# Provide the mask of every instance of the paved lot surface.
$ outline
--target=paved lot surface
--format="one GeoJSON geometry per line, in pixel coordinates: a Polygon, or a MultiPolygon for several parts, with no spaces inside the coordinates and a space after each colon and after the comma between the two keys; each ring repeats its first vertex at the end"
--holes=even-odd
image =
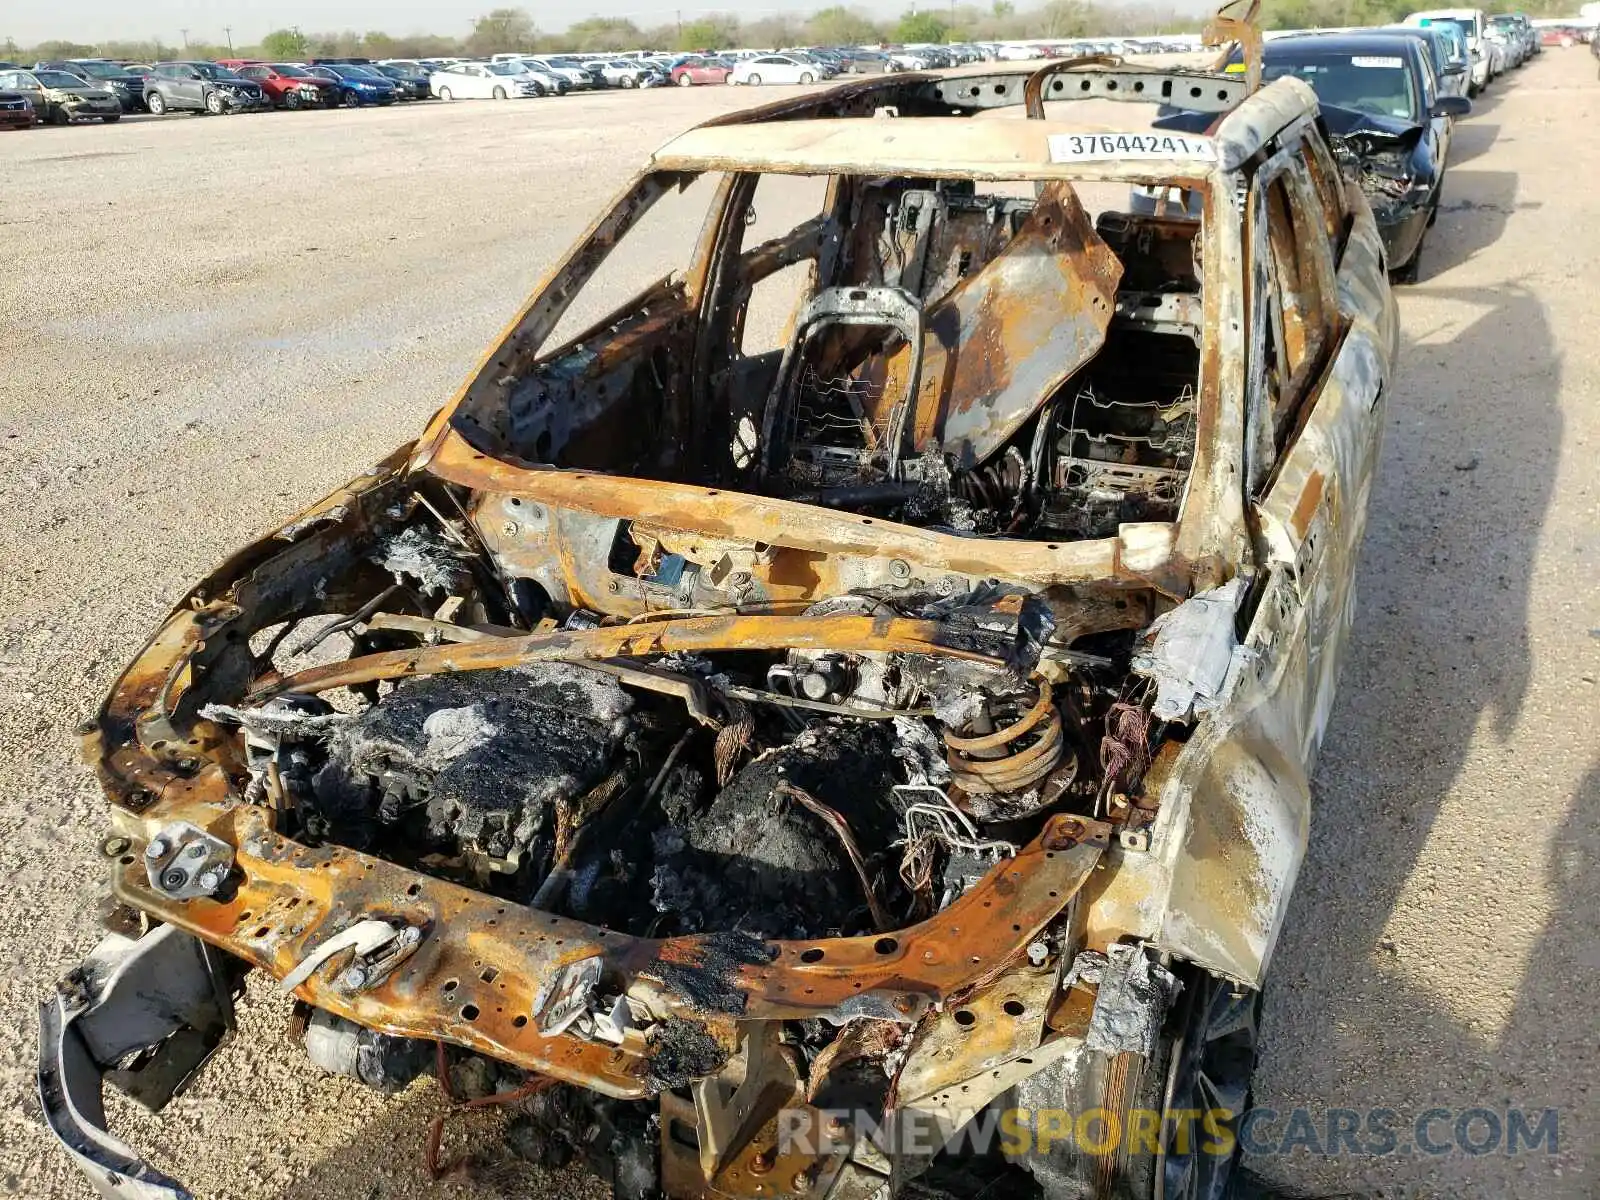
{"type": "MultiPolygon", "coordinates": [[[[73,730],[183,588],[225,554],[411,436],[458,383],[537,278],[649,150],[679,128],[759,98],[741,89],[703,89],[506,104],[128,123],[0,137],[0,354],[0,876],[8,881],[0,911],[0,1192],[45,1199],[90,1194],[38,1130],[31,1071],[37,997],[92,943],[102,802],[78,760],[73,730]]],[[[1556,50],[1493,91],[1460,129],[1442,215],[1427,247],[1421,284],[1404,292],[1405,349],[1361,578],[1364,605],[1321,770],[1311,849],[1274,971],[1257,1099],[1279,1110],[1345,1108],[1560,1108],[1560,1154],[1278,1158],[1255,1164],[1267,1178],[1313,1195],[1577,1198],[1600,1192],[1596,1123],[1600,782],[1600,484],[1600,302],[1595,291],[1600,92],[1588,54],[1556,50]]],[[[419,1142],[438,1101],[426,1084],[388,1101],[311,1070],[281,1036],[288,1005],[255,986],[242,1013],[243,1032],[160,1120],[116,1108],[124,1133],[203,1197],[302,1200],[581,1194],[583,1183],[513,1167],[431,1187],[418,1169],[419,1142]]],[[[672,263],[679,245],[666,233],[654,250],[672,263]]]]}

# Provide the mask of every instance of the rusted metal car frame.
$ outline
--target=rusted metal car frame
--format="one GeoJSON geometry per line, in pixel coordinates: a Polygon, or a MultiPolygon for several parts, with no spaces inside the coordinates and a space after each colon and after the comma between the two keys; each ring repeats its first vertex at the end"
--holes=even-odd
{"type": "MultiPolygon", "coordinates": [[[[953,1134],[988,1102],[1053,1087],[1056,1104],[1090,1097],[1124,1110],[1160,1086],[1154,1042],[1104,1040],[1113,978],[1171,982],[1178,966],[1243,997],[1260,988],[1304,847],[1311,768],[1333,695],[1396,328],[1370,212],[1328,167],[1309,90],[1288,80],[1254,93],[1238,78],[1090,63],[978,75],[882,77],[717,120],[668,143],[547,276],[466,385],[415,443],[233,558],[187,596],[117,684],[84,739],[113,811],[106,851],[116,898],[151,919],[284,981],[311,1008],[391,1037],[437,1041],[619,1100],[660,1099],[660,1187],[672,1196],[868,1196],[927,1167],[847,1136],[804,1151],[779,1142],[779,1123],[801,1112],[825,1129],[824,1066],[895,1050],[887,1109],[917,1110],[953,1134]],[[1169,731],[1142,777],[1110,771],[1089,811],[1054,813],[947,905],[906,927],[802,940],[714,932],[652,939],[597,926],[344,847],[286,836],[296,800],[273,768],[254,776],[247,743],[219,710],[399,680],[554,663],[590,665],[635,688],[683,697],[694,720],[710,723],[694,682],[656,669],[666,655],[717,652],[903,655],[997,672],[1016,670],[1021,620],[1048,596],[1057,640],[1035,648],[1024,671],[1068,681],[1075,637],[1149,626],[1142,670],[1169,731]],[[850,178],[1027,182],[1078,241],[1056,249],[1078,265],[1058,325],[1082,322],[1084,349],[1059,351],[1068,376],[1098,352],[1115,304],[1121,263],[1095,282],[1107,249],[1073,208],[1076,183],[1173,188],[1198,197],[1200,339],[1192,465],[1172,520],[1121,523],[1110,536],[1054,541],[972,536],[683,477],[705,451],[707,421],[690,405],[665,417],[662,478],[543,462],[512,452],[506,417],[528,372],[572,352],[603,360],[631,338],[718,320],[718,297],[839,240],[838,213],[740,255],[736,236],[758,176],[825,175],[835,205],[850,178]],[[437,521],[492,567],[491,590],[532,578],[568,609],[603,614],[597,627],[448,625],[460,634],[278,673],[251,637],[312,614],[358,614],[387,636],[449,623],[373,612],[385,576],[355,549],[415,519],[437,521]],[[723,175],[687,271],[646,291],[634,322],[604,322],[553,351],[544,346],[586,279],[662,195],[710,172],[723,175]],[[1101,133],[1045,114],[1045,102],[1070,98],[1164,100],[1180,89],[1218,114],[1212,131],[1167,155],[1066,159],[1052,140],[1101,133]],[[594,529],[631,521],[641,554],[715,551],[732,574],[702,578],[703,594],[617,583],[594,529]],[[1325,223],[1303,281],[1319,312],[1267,307],[1275,185],[1325,223]],[[943,617],[812,610],[832,597],[905,588],[976,597],[995,579],[1012,594],[976,602],[978,634],[943,617]],[[653,1036],[670,1021],[691,1023],[717,1062],[673,1087],[660,1079],[653,1036]],[[783,1028],[819,1017],[844,1031],[807,1070],[783,1028]],[[589,1010],[598,987],[622,995],[634,1015],[602,1038],[589,1010]],[[1214,647],[1208,684],[1186,683],[1178,628],[1214,647]],[[981,119],[983,111],[1027,104],[1031,120],[981,119]],[[1301,395],[1287,417],[1275,394],[1301,395]]],[[[98,1074],[111,1065],[88,1034],[114,971],[86,966],[46,1007],[41,1083],[48,1120],[103,1191],[118,1196],[180,1196],[183,1190],[103,1131],[98,1074]]],[[[1157,1172],[1173,1194],[1208,1194],[1189,1167],[1174,1173],[1161,1137],[1151,1167],[1130,1166],[1133,1153],[1038,1155],[1026,1165],[1049,1194],[1115,1195],[1157,1172]]],[[[1008,333],[1027,325],[1037,294],[993,299],[995,360],[970,384],[1006,396],[1008,333]]],[[[592,458],[604,392],[566,434],[592,458]]],[[[951,736],[951,754],[987,753],[1005,734],[951,736]]],[[[117,943],[103,960],[137,964],[144,942],[117,943]]],[[[849,712],[798,693],[787,701],[798,711],[849,712]]],[[[1034,716],[1052,710],[1048,683],[1036,682],[1034,716]]]]}

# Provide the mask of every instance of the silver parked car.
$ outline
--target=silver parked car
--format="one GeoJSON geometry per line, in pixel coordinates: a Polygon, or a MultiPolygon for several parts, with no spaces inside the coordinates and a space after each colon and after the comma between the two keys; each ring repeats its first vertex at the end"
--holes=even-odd
{"type": "Polygon", "coordinates": [[[145,82],[145,105],[152,114],[162,115],[170,111],[193,111],[219,115],[240,111],[264,111],[273,107],[259,83],[241,77],[230,69],[205,61],[175,61],[155,64],[153,73],[145,82]]]}
{"type": "Polygon", "coordinates": [[[76,119],[96,118],[106,123],[112,123],[121,118],[123,109],[120,100],[111,90],[91,83],[79,75],[57,70],[15,70],[0,73],[0,90],[18,93],[30,102],[39,120],[63,126],[76,119]]]}

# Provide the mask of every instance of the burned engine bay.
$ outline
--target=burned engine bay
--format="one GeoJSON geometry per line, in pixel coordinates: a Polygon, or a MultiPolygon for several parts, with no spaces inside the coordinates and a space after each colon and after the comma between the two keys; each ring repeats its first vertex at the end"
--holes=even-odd
{"type": "MultiPolygon", "coordinates": [[[[575,340],[535,355],[564,305],[534,306],[479,379],[418,443],[244,553],[194,594],[114,692],[93,744],[106,788],[131,814],[173,795],[195,810],[120,858],[119,897],[271,971],[300,996],[305,1046],[318,1063],[389,1088],[432,1065],[448,1089],[464,1062],[490,1062],[514,1101],[538,1096],[528,1138],[551,1161],[582,1152],[627,1196],[742,1194],[775,1169],[789,1194],[824,1193],[849,1156],[773,1157],[774,1106],[940,1107],[940,1087],[991,1061],[945,1063],[927,1031],[953,1018],[964,1030],[998,979],[1024,991],[993,992],[1014,1060],[1045,1038],[1046,999],[1085,943],[1077,896],[1112,843],[1143,850],[1158,809],[1141,784],[1163,744],[1180,745],[1221,676],[1189,679],[1163,657],[1161,625],[1195,585],[1170,551],[1197,457],[1201,363],[1200,222],[1111,211],[1092,221],[1071,186],[1055,181],[1020,199],[941,180],[833,178],[823,216],[771,241],[742,246],[754,177],[732,176],[702,239],[702,268],[664,281],[575,340]],[[796,264],[808,272],[781,350],[746,357],[735,348],[753,286],[796,264]],[[1156,551],[1135,562],[1127,530],[1142,529],[1156,551]]],[[[1234,604],[1205,633],[1227,666],[1234,604]]],[[[1127,969],[1173,978],[1140,947],[1127,969]]],[[[647,197],[684,181],[645,175],[647,197]]]]}
{"type": "MultiPolygon", "coordinates": [[[[1106,736],[1125,740],[1131,766],[1145,757],[1144,731],[1131,732],[1128,669],[1135,631],[1151,619],[1147,600],[1121,597],[1073,603],[1074,646],[1064,646],[1050,600],[995,585],[963,596],[855,594],[816,604],[789,625],[841,617],[869,628],[888,619],[940,629],[967,657],[951,661],[932,643],[925,653],[821,650],[670,652],[645,660],[545,661],[370,682],[358,669],[399,643],[433,643],[432,655],[519,632],[487,621],[459,624],[434,615],[464,598],[431,593],[403,568],[360,630],[335,634],[353,649],[347,677],[338,663],[266,687],[353,681],[335,699],[290,691],[253,706],[208,705],[200,716],[243,728],[248,797],[286,815],[284,833],[312,845],[342,845],[507,899],[644,938],[727,929],[769,940],[853,936],[911,924],[946,906],[972,880],[1036,835],[1046,813],[1095,815],[1133,780],[1107,776],[1100,765],[1106,736]]],[[[598,628],[601,614],[582,611],[542,620],[532,637],[598,628]]],[[[409,530],[388,544],[384,562],[423,545],[409,530]]]]}
{"type": "Polygon", "coordinates": [[[552,464],[476,490],[423,474],[404,480],[357,548],[340,545],[371,581],[320,635],[278,627],[251,664],[261,707],[225,710],[247,731],[252,796],[274,786],[300,837],[350,847],[518,902],[647,938],[723,930],[770,940],[854,936],[924,920],[1062,811],[1100,820],[1149,758],[1130,667],[1136,637],[1169,602],[1124,580],[1039,589],[887,556],[822,554],[794,539],[711,533],[658,510],[621,517],[534,498],[509,483],[538,474],[580,480],[597,496],[613,476],[733,487],[720,505],[731,524],[763,496],[819,511],[817,519],[924,528],[975,543],[1105,538],[1126,523],[1176,520],[1194,453],[1199,357],[1198,221],[1104,213],[1096,230],[1070,184],[1040,184],[1035,199],[980,193],[972,182],[834,178],[826,204],[850,232],[828,237],[826,217],[752,249],[741,246],[757,178],[733,178],[697,320],[684,321],[688,289],[660,285],[594,330],[496,381],[503,408],[463,402],[448,426],[510,461],[552,464]],[[810,265],[784,350],[745,360],[733,349],[754,282],[777,264],[810,265]],[[494,654],[514,639],[627,638],[630,630],[663,638],[656,653],[494,654]],[[284,679],[278,651],[327,649],[347,645],[349,661],[284,679]],[[760,624],[870,631],[854,646],[816,636],[740,638],[760,624]],[[885,624],[916,622],[934,641],[918,650],[894,649],[885,624]],[[669,436],[685,406],[703,416],[681,440],[669,436]],[[670,639],[704,627],[703,651],[670,639]]]}
{"type": "MultiPolygon", "coordinates": [[[[1154,616],[1153,597],[1128,589],[1025,590],[993,582],[951,596],[912,587],[834,596],[791,616],[613,616],[549,606],[535,618],[473,543],[468,500],[433,480],[400,477],[345,507],[343,526],[315,526],[285,554],[315,576],[298,582],[347,612],[280,620],[221,644],[207,678],[252,681],[243,700],[221,703],[203,683],[191,699],[198,725],[238,744],[232,787],[267,820],[242,848],[267,860],[326,867],[346,851],[470,890],[474,907],[443,910],[479,953],[465,984],[461,964],[429,967],[429,924],[384,917],[418,943],[383,942],[329,968],[333,991],[354,1004],[424,973],[457,1028],[486,1029],[490,998],[501,1029],[626,1057],[619,1095],[550,1086],[590,1068],[539,1049],[546,1070],[514,1070],[525,1055],[431,1051],[420,1029],[375,1034],[320,1006],[304,1010],[306,1048],[318,1064],[390,1090],[431,1067],[450,1088],[539,1098],[515,1119],[513,1145],[547,1164],[582,1155],[626,1196],[699,1195],[715,1173],[692,1106],[669,1119],[679,1143],[668,1146],[661,1120],[755,1051],[751,1038],[772,1038],[797,1102],[885,1110],[935,988],[963,995],[974,972],[999,969],[1052,977],[1073,939],[1071,897],[1113,837],[1141,838],[1156,814],[1139,787],[1163,727],[1149,711],[1157,695],[1139,638],[1154,616]],[[474,934],[523,912],[532,923],[632,938],[617,960],[584,952],[531,995],[474,934]],[[766,1014],[752,992],[771,962],[833,967],[831,999],[770,992],[766,1014]],[[902,953],[932,962],[939,946],[956,952],[915,985],[896,963],[902,953]],[[839,947],[855,944],[866,961],[857,972],[839,947]],[[772,1033],[748,1033],[769,1012],[772,1033]]],[[[271,945],[286,900],[228,896],[249,936],[271,945]]],[[[177,847],[151,885],[171,898],[206,894],[205,859],[184,880],[177,847]]],[[[295,971],[322,966],[321,950],[305,949],[295,971]]]]}

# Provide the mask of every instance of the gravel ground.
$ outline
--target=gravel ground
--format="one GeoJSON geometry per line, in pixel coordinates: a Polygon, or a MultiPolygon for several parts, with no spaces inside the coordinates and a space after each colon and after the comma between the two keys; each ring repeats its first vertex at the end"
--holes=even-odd
{"type": "MultiPolygon", "coordinates": [[[[0,1193],[63,1198],[90,1194],[38,1127],[32,1063],[37,999],[92,944],[103,808],[71,733],[185,586],[233,549],[407,439],[459,383],[537,278],[647,153],[677,129],[758,98],[740,89],[697,89],[363,112],[137,122],[0,137],[6,197],[0,216],[0,624],[0,872],[10,881],[0,926],[5,1024],[0,1029],[0,1193]]],[[[1555,50],[1492,92],[1460,128],[1442,216],[1426,251],[1423,283],[1404,292],[1405,355],[1362,570],[1364,606],[1321,768],[1311,850],[1275,966],[1257,1099],[1276,1108],[1559,1107],[1560,1154],[1366,1158],[1296,1155],[1255,1163],[1267,1178],[1314,1193],[1556,1198],[1596,1195],[1593,915],[1600,901],[1600,766],[1592,730],[1600,696],[1600,554],[1594,462],[1600,395],[1592,243],[1600,153],[1588,136],[1600,115],[1590,56],[1555,50]]],[[[418,1146],[438,1101],[425,1082],[391,1101],[317,1074],[281,1038],[287,1004],[256,986],[241,1011],[242,1034],[159,1120],[117,1107],[121,1131],[204,1197],[309,1199],[583,1194],[582,1180],[511,1168],[431,1187],[418,1169],[418,1146]]],[[[491,1117],[456,1138],[484,1146],[494,1138],[491,1117]]],[[[672,262],[681,244],[666,233],[652,250],[672,262]]]]}

